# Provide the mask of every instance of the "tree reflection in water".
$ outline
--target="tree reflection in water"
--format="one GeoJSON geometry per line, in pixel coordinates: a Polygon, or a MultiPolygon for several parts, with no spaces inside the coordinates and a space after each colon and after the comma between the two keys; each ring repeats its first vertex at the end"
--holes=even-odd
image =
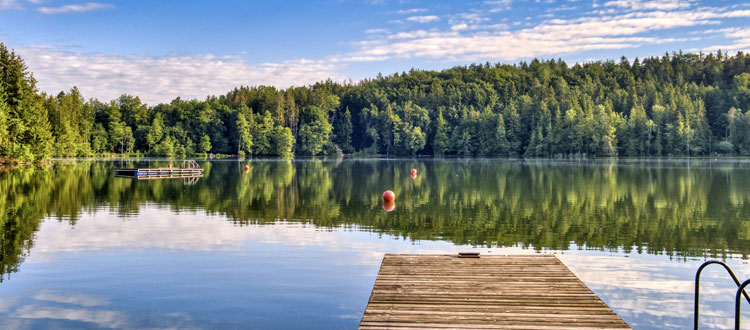
{"type": "MultiPolygon", "coordinates": [[[[260,160],[246,163],[233,161],[201,162],[206,176],[188,186],[181,180],[158,180],[140,181],[114,177],[113,169],[121,164],[108,161],[59,161],[45,167],[21,168],[0,172],[0,250],[0,281],[16,271],[34,244],[34,235],[43,219],[63,221],[74,225],[82,213],[105,209],[124,218],[136,214],[145,203],[169,209],[176,213],[199,210],[224,216],[237,225],[275,223],[279,220],[302,222],[325,228],[347,227],[418,240],[440,240],[479,246],[519,246],[565,250],[573,244],[591,249],[635,251],[681,257],[697,256],[726,258],[732,255],[746,257],[750,248],[750,163],[743,161],[593,161],[587,162],[472,160],[356,160],[334,161],[305,160],[291,161],[260,160]],[[392,189],[398,195],[398,207],[392,212],[384,211],[380,193],[392,189]],[[417,169],[419,176],[411,177],[411,168],[417,169]]],[[[160,166],[167,162],[151,161],[151,166],[160,166]]]]}

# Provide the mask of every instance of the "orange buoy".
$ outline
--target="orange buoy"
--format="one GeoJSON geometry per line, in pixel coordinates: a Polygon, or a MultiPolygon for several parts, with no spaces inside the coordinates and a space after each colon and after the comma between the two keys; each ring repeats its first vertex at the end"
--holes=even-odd
{"type": "Polygon", "coordinates": [[[391,201],[391,202],[395,201],[395,193],[390,190],[388,190],[384,192],[382,197],[384,201],[391,201]]]}
{"type": "Polygon", "coordinates": [[[394,210],[396,206],[395,201],[391,200],[392,201],[384,201],[383,204],[383,208],[386,212],[390,212],[394,210]]]}

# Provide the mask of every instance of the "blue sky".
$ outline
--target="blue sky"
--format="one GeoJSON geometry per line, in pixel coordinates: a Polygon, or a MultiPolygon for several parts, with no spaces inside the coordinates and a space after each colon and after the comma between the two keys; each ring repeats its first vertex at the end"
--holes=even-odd
{"type": "Polygon", "coordinates": [[[0,40],[21,54],[38,80],[39,89],[53,94],[77,85],[86,96],[109,100],[123,93],[138,95],[147,103],[167,102],[177,96],[201,99],[210,94],[223,94],[235,86],[264,84],[282,87],[307,84],[328,78],[340,81],[361,79],[411,69],[440,69],[477,62],[515,63],[533,58],[562,58],[570,63],[603,59],[619,59],[623,54],[629,58],[659,55],[675,50],[715,52],[718,48],[731,52],[750,49],[750,3],[735,1],[661,0],[492,0],[460,1],[384,0],[262,1],[46,0],[0,0],[0,40]]]}

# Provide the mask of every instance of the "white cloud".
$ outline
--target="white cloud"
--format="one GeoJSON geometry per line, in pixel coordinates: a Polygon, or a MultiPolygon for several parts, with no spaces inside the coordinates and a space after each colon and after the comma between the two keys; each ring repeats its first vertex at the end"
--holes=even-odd
{"type": "Polygon", "coordinates": [[[424,8],[413,8],[411,9],[399,10],[395,12],[398,14],[412,14],[416,13],[425,12],[428,10],[424,8]]]}
{"type": "MultiPolygon", "coordinates": [[[[137,95],[150,104],[169,101],[176,97],[203,99],[208,95],[222,94],[239,85],[270,85],[281,87],[305,85],[327,78],[341,81],[347,78],[337,72],[345,63],[385,61],[393,59],[428,58],[448,62],[510,61],[541,56],[558,56],[596,50],[617,50],[652,45],[698,40],[707,34],[690,34],[698,28],[725,26],[725,19],[750,17],[750,10],[744,7],[695,7],[692,2],[673,0],[661,1],[613,0],[605,3],[595,13],[587,13],[582,17],[567,19],[552,18],[538,23],[532,21],[510,22],[493,18],[487,9],[510,6],[511,1],[484,1],[481,8],[445,16],[446,24],[428,29],[407,30],[375,28],[363,31],[367,36],[364,40],[352,42],[353,50],[318,60],[301,59],[276,63],[249,64],[237,57],[220,57],[209,55],[185,56],[124,56],[79,52],[53,47],[28,47],[16,49],[24,58],[39,82],[40,89],[52,93],[78,86],[85,95],[105,100],[113,99],[124,93],[137,95]],[[684,27],[693,30],[680,34],[658,32],[684,27]]],[[[727,41],[697,50],[740,50],[750,48],[750,28],[735,28],[721,32],[727,41]]],[[[406,17],[407,22],[427,23],[444,19],[433,15],[406,17]]],[[[423,11],[422,7],[403,10],[404,14],[423,11]]],[[[0,0],[6,6],[17,1],[0,0]]]]}
{"type": "Polygon", "coordinates": [[[374,29],[369,29],[364,31],[365,34],[383,34],[391,32],[387,29],[380,28],[376,28],[374,29]]]}
{"type": "Polygon", "coordinates": [[[501,11],[510,10],[511,6],[512,0],[488,0],[483,3],[491,8],[488,11],[492,13],[496,13],[501,11]]]}
{"type": "Polygon", "coordinates": [[[662,0],[654,1],[632,0],[612,0],[614,1],[605,2],[604,7],[615,7],[624,9],[637,11],[640,10],[666,10],[685,9],[691,7],[693,1],[675,0],[662,0]]]}
{"type": "Polygon", "coordinates": [[[450,20],[454,22],[459,21],[466,22],[474,24],[482,22],[489,20],[489,18],[485,17],[483,13],[476,12],[472,13],[460,13],[455,16],[457,17],[450,20]]]}
{"type": "Polygon", "coordinates": [[[547,9],[546,11],[549,12],[555,12],[570,11],[578,9],[578,7],[577,6],[565,5],[566,4],[562,5],[547,9]]]}
{"type": "Polygon", "coordinates": [[[713,52],[719,50],[727,52],[746,50],[750,50],[750,27],[746,27],[742,28],[727,28],[718,30],[706,31],[708,33],[721,33],[726,39],[734,40],[728,44],[715,44],[705,47],[692,49],[689,51],[704,51],[713,52]]]}
{"type": "Polygon", "coordinates": [[[308,84],[329,78],[337,80],[345,80],[343,76],[336,73],[334,65],[328,62],[301,59],[276,63],[249,64],[236,57],[219,57],[211,55],[150,57],[146,56],[123,56],[95,53],[78,53],[54,47],[37,46],[17,48],[17,52],[25,59],[26,63],[39,82],[38,86],[41,90],[55,94],[62,90],[67,90],[76,85],[86,97],[95,97],[101,100],[111,100],[124,93],[138,95],[145,102],[152,104],[170,101],[177,97],[202,99],[209,95],[217,95],[225,93],[238,85],[271,85],[279,87],[308,84]]]}
{"type": "MultiPolygon", "coordinates": [[[[632,48],[641,46],[691,40],[680,36],[655,36],[653,32],[671,29],[720,24],[724,18],[750,17],[750,10],[730,10],[704,7],[687,10],[669,11],[649,10],[654,7],[649,3],[637,2],[638,11],[627,11],[611,15],[582,17],[573,19],[552,19],[515,31],[502,30],[502,26],[497,26],[498,30],[482,29],[479,25],[473,30],[471,25],[463,26],[461,22],[455,22],[449,31],[422,31],[398,32],[359,46],[352,56],[387,58],[385,59],[422,57],[456,61],[509,60],[549,55],[555,56],[594,50],[606,50],[632,48]]],[[[745,40],[740,31],[730,36],[740,42],[732,47],[745,47],[745,40]]],[[[675,8],[683,8],[681,3],[669,5],[675,8]]]]}
{"type": "Polygon", "coordinates": [[[23,7],[18,0],[0,0],[0,10],[9,10],[22,9],[23,7]]]}
{"type": "Polygon", "coordinates": [[[408,21],[420,23],[427,23],[440,20],[441,19],[437,16],[433,15],[429,15],[425,16],[411,16],[405,19],[408,21]]]}
{"type": "Polygon", "coordinates": [[[468,25],[465,23],[459,23],[461,24],[456,24],[451,26],[451,30],[456,31],[464,30],[468,28],[468,25]]]}
{"type": "Polygon", "coordinates": [[[83,4],[74,4],[66,5],[58,7],[40,7],[37,9],[40,13],[47,14],[74,13],[80,13],[92,11],[96,10],[109,9],[115,7],[110,4],[90,2],[83,4]]]}

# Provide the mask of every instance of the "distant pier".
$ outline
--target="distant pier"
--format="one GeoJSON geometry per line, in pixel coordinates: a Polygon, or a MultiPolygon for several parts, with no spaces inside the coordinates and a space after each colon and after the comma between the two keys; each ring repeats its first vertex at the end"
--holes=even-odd
{"type": "Polygon", "coordinates": [[[179,178],[199,178],[203,176],[203,168],[175,168],[167,167],[165,168],[125,168],[115,169],[115,175],[121,177],[127,177],[141,180],[154,179],[179,178]]]}
{"type": "Polygon", "coordinates": [[[456,255],[420,255],[386,254],[383,261],[359,329],[557,329],[629,329],[630,327],[587,287],[554,255],[519,255],[503,256],[489,255],[460,257],[456,255]]]}

